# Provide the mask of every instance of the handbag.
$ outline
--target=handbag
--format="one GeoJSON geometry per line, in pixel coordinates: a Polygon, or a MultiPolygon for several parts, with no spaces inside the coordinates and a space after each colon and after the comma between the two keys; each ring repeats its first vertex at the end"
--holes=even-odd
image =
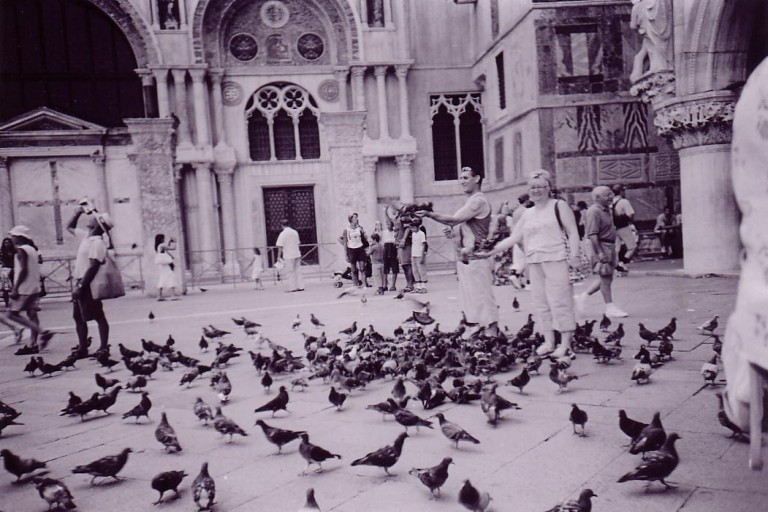
{"type": "Polygon", "coordinates": [[[105,259],[99,267],[93,279],[90,284],[91,297],[96,300],[106,300],[121,297],[125,295],[125,289],[120,271],[113,257],[109,251],[113,249],[111,236],[107,230],[103,228],[109,240],[108,250],[105,255],[105,259]]]}
{"type": "Polygon", "coordinates": [[[578,253],[579,262],[577,266],[570,265],[571,258],[569,241],[561,220],[558,207],[559,201],[555,205],[555,214],[561,231],[563,242],[565,246],[566,261],[568,261],[569,271],[569,279],[572,284],[585,280],[591,273],[591,267],[589,259],[580,244],[579,246],[578,253]]]}

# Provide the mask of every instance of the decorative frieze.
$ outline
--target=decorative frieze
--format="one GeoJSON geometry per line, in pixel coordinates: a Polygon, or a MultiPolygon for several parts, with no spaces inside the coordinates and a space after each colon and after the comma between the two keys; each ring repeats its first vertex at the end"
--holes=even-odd
{"type": "Polygon", "coordinates": [[[674,98],[676,88],[674,71],[666,70],[653,73],[649,73],[641,77],[634,83],[630,89],[631,94],[639,97],[642,101],[647,103],[663,101],[669,99],[674,98]]]}
{"type": "Polygon", "coordinates": [[[735,105],[733,94],[728,93],[727,95],[707,96],[695,99],[688,99],[660,105],[656,109],[654,123],[660,135],[672,138],[675,148],[680,149],[695,146],[730,143],[732,135],[732,124],[735,105]]]}

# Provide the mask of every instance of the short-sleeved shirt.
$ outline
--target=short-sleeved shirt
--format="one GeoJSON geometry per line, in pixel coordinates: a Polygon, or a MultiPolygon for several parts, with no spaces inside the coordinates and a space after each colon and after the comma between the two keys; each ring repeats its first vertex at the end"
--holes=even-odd
{"type": "Polygon", "coordinates": [[[81,241],[76,257],[74,276],[77,279],[82,279],[90,266],[90,260],[93,259],[103,263],[106,257],[107,248],[102,236],[88,236],[81,241]]]}
{"type": "Polygon", "coordinates": [[[355,228],[346,228],[347,240],[347,248],[354,249],[363,247],[362,237],[363,233],[362,227],[359,226],[355,228]]]}
{"type": "Polygon", "coordinates": [[[412,245],[411,258],[421,258],[424,254],[424,249],[426,242],[426,234],[420,229],[412,233],[412,245]]]}
{"type": "Polygon", "coordinates": [[[376,242],[372,240],[369,247],[366,252],[370,257],[372,263],[383,264],[384,258],[384,249],[383,244],[376,242]]]}
{"type": "Polygon", "coordinates": [[[300,246],[300,239],[297,231],[289,227],[285,227],[278,236],[275,245],[283,248],[283,258],[288,259],[295,259],[301,257],[300,246]]]}
{"type": "MultiPolygon", "coordinates": [[[[546,204],[540,207],[536,206],[525,209],[519,221],[523,235],[523,244],[527,262],[532,263],[539,263],[565,260],[566,256],[563,229],[558,221],[555,209],[558,203],[556,199],[550,199],[546,204]]],[[[562,207],[568,207],[563,203],[562,207]]]]}
{"type": "Polygon", "coordinates": [[[614,243],[616,238],[616,228],[614,227],[613,218],[609,208],[604,208],[597,204],[593,204],[587,209],[586,216],[586,236],[596,235],[601,243],[614,243]]]}

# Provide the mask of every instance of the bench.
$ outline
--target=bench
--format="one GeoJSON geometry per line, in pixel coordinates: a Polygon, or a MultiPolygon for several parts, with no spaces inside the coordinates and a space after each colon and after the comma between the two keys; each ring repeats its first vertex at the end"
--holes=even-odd
{"type": "Polygon", "coordinates": [[[665,256],[661,243],[660,234],[651,230],[646,231],[638,231],[638,245],[633,259],[636,261],[659,259],[665,256]]]}

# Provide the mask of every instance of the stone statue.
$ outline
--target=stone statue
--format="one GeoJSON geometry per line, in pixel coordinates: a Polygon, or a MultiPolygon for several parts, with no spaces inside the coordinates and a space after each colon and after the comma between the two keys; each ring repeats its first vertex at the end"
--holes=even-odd
{"type": "Polygon", "coordinates": [[[369,18],[369,22],[370,26],[379,28],[384,26],[384,11],[383,0],[368,0],[369,18]]]}
{"type": "Polygon", "coordinates": [[[638,80],[645,74],[672,69],[672,43],[673,15],[671,7],[671,0],[632,0],[630,28],[636,29],[642,37],[642,45],[634,59],[633,68],[629,78],[634,82],[638,80]],[[644,63],[648,60],[648,70],[644,63]]]}
{"type": "Polygon", "coordinates": [[[166,5],[164,16],[164,29],[169,30],[175,30],[179,28],[179,23],[175,15],[175,0],[167,0],[166,5]]]}

